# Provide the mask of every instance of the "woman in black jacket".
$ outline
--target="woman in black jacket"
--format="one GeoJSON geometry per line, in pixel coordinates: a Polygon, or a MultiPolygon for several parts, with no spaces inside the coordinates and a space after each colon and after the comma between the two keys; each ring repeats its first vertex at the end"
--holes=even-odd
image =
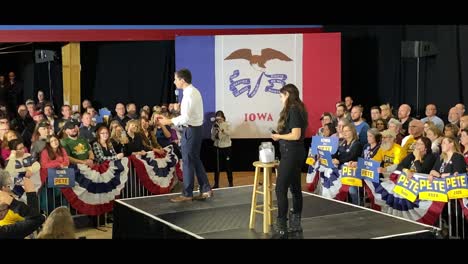
{"type": "Polygon", "coordinates": [[[431,147],[432,143],[430,139],[426,137],[421,137],[415,142],[416,146],[413,152],[406,156],[400,163],[397,167],[397,170],[407,169],[413,172],[429,174],[433,167],[436,161],[436,156],[432,152],[431,147]]]}

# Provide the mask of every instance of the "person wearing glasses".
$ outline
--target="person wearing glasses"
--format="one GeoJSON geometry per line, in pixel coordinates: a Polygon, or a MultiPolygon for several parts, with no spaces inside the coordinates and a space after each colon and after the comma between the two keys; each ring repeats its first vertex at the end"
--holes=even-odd
{"type": "Polygon", "coordinates": [[[100,164],[104,163],[105,161],[109,161],[121,159],[124,157],[124,153],[116,153],[110,140],[110,134],[109,130],[106,126],[102,126],[96,130],[96,135],[97,139],[92,145],[93,150],[95,159],[96,162],[100,164]]]}

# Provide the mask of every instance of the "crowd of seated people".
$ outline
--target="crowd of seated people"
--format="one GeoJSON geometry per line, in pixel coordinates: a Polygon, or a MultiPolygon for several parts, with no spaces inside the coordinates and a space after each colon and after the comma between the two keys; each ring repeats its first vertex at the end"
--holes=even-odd
{"type": "MultiPolygon", "coordinates": [[[[14,113],[0,101],[0,174],[6,179],[1,181],[2,187],[0,193],[0,209],[2,213],[20,208],[20,212],[15,221],[3,221],[0,213],[0,237],[11,238],[23,238],[36,230],[44,221],[44,217],[39,210],[30,210],[34,207],[42,210],[46,205],[42,198],[44,187],[39,191],[41,195],[39,201],[37,193],[38,188],[32,185],[31,175],[39,175],[40,169],[65,168],[72,164],[83,164],[89,167],[109,161],[117,160],[133,154],[143,155],[149,151],[153,151],[162,156],[167,155],[163,147],[172,145],[176,154],[180,152],[180,132],[178,128],[171,126],[160,126],[156,116],[160,114],[170,117],[174,117],[180,114],[179,104],[165,104],[152,108],[144,105],[139,112],[135,103],[126,104],[117,103],[115,107],[115,116],[108,118],[102,118],[89,100],[84,100],[81,111],[72,111],[72,107],[68,105],[60,105],[60,116],[55,115],[54,106],[45,97],[43,91],[38,91],[36,100],[18,101],[14,113]],[[14,176],[23,173],[26,184],[17,187],[11,181],[14,176]],[[24,194],[16,193],[17,189],[21,189],[24,194]]],[[[56,235],[47,234],[52,230],[45,223],[40,238],[55,238],[56,235]]],[[[60,191],[54,191],[52,195],[60,195],[60,191]]],[[[48,218],[52,218],[54,214],[50,214],[48,218]]]]}
{"type": "MultiPolygon", "coordinates": [[[[27,178],[41,168],[63,168],[73,164],[84,164],[88,166],[119,159],[134,154],[142,155],[150,151],[164,156],[164,147],[172,145],[176,154],[180,157],[180,131],[178,127],[161,125],[157,117],[161,115],[174,117],[180,114],[180,104],[163,104],[152,107],[146,105],[139,108],[133,103],[117,103],[114,109],[116,114],[108,119],[100,116],[90,100],[83,100],[81,111],[73,111],[71,106],[63,105],[56,109],[44,96],[43,91],[38,91],[36,100],[18,100],[14,107],[6,106],[0,99],[0,166],[4,172],[11,174],[24,172],[27,178]]],[[[434,177],[444,177],[447,173],[458,172],[465,172],[468,159],[467,141],[468,118],[463,104],[458,104],[451,108],[446,119],[437,116],[437,106],[429,103],[426,107],[426,117],[419,120],[412,116],[411,107],[407,104],[400,105],[394,114],[391,104],[384,104],[366,109],[359,105],[353,105],[353,99],[348,96],[344,102],[337,102],[335,113],[325,112],[321,117],[322,127],[317,131],[317,135],[339,138],[339,150],[334,156],[334,164],[338,167],[346,164],[355,165],[359,156],[381,162],[380,172],[384,175],[398,169],[427,173],[434,177]],[[365,111],[370,111],[371,119],[367,122],[363,117],[365,111]]],[[[357,204],[355,197],[357,189],[350,190],[352,202],[357,204]]],[[[4,203],[11,205],[10,199],[2,198],[4,203]]],[[[30,199],[29,189],[24,197],[30,199]]]]}
{"type": "MultiPolygon", "coordinates": [[[[365,109],[359,105],[352,105],[353,99],[348,96],[346,102],[336,102],[336,113],[324,112],[320,118],[322,125],[315,135],[327,137],[333,136],[335,130],[339,140],[338,150],[333,156],[333,162],[338,169],[345,164],[356,166],[358,157],[375,160],[381,163],[379,170],[381,178],[387,177],[396,170],[404,170],[410,173],[415,172],[429,174],[433,177],[438,177],[456,172],[460,173],[467,172],[468,160],[468,154],[465,154],[465,162],[462,154],[468,152],[463,147],[464,129],[468,129],[468,116],[465,112],[464,104],[458,104],[450,109],[446,124],[437,114],[437,106],[431,103],[426,106],[426,117],[420,120],[415,118],[411,115],[411,107],[407,104],[403,104],[398,107],[398,111],[394,114],[390,104],[384,104],[370,108],[371,119],[367,124],[362,116],[365,109]],[[453,166],[448,168],[444,164],[453,166]],[[448,145],[451,151],[447,152],[448,145]],[[462,149],[458,147],[461,143],[462,149]],[[457,165],[456,169],[451,167],[457,165]]],[[[356,197],[356,187],[351,187],[350,192],[350,201],[357,204],[356,197]]]]}

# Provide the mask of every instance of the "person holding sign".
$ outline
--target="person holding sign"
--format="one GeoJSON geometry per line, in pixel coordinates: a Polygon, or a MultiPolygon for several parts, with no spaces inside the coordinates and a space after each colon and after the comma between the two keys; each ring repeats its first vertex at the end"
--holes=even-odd
{"type": "MultiPolygon", "coordinates": [[[[58,169],[65,168],[69,166],[70,162],[68,155],[65,149],[61,144],[57,136],[53,135],[47,138],[45,147],[41,153],[40,160],[41,168],[46,170],[51,169],[58,169]]],[[[57,201],[61,201],[60,197],[61,193],[60,189],[50,188],[46,188],[45,186],[41,188],[40,199],[40,208],[47,212],[52,209],[59,205],[57,201]]]]}
{"type": "Polygon", "coordinates": [[[336,128],[332,123],[328,123],[323,126],[322,135],[324,137],[338,137],[337,133],[336,128]]]}
{"type": "MultiPolygon", "coordinates": [[[[342,129],[342,132],[344,139],[339,145],[338,150],[333,156],[332,162],[339,168],[345,163],[355,161],[361,156],[362,151],[362,147],[358,137],[357,132],[354,125],[350,124],[345,124],[342,129]]],[[[351,203],[358,205],[359,203],[358,195],[358,191],[357,187],[352,186],[349,188],[349,192],[351,199],[351,203]]]]}
{"type": "MultiPolygon", "coordinates": [[[[466,164],[463,156],[461,153],[459,144],[455,138],[451,137],[444,137],[442,141],[441,147],[442,151],[440,159],[437,159],[432,169],[428,178],[431,183],[434,177],[443,178],[453,175],[461,174],[466,173],[466,164]]],[[[460,234],[462,230],[455,230],[455,222],[456,218],[452,216],[451,221],[452,230],[453,234],[457,233],[460,234]]],[[[442,215],[442,219],[448,222],[449,217],[448,212],[448,206],[443,209],[442,215]]],[[[453,213],[456,210],[460,211],[459,203],[448,203],[453,213]]],[[[461,215],[460,213],[458,221],[462,222],[461,215]]],[[[452,184],[459,181],[446,181],[452,183],[452,184]]],[[[458,177],[451,177],[454,178],[458,178],[460,177],[465,178],[462,175],[458,177]]],[[[462,225],[459,226],[461,229],[462,225]]]]}
{"type": "Polygon", "coordinates": [[[432,144],[431,140],[426,137],[420,137],[415,144],[415,148],[412,153],[408,154],[397,167],[397,170],[409,169],[410,173],[407,173],[409,179],[412,177],[412,172],[428,174],[431,170],[434,165],[436,158],[431,149],[431,144],[432,144]]]}
{"type": "Polygon", "coordinates": [[[279,168],[279,174],[276,181],[276,194],[278,206],[278,216],[274,231],[273,238],[288,238],[287,220],[288,208],[288,199],[287,194],[289,188],[293,198],[293,207],[289,217],[289,232],[302,232],[301,221],[301,214],[303,204],[301,186],[301,168],[304,163],[306,155],[304,145],[304,138],[306,129],[308,125],[308,115],[304,105],[299,96],[298,88],[292,84],[287,84],[280,89],[280,98],[283,106],[278,123],[278,133],[271,134],[272,140],[279,141],[281,157],[279,168]]]}
{"type": "Polygon", "coordinates": [[[362,155],[361,157],[365,159],[372,159],[377,153],[380,148],[382,136],[380,132],[377,128],[372,128],[367,131],[367,139],[368,143],[364,146],[363,150],[362,155]]]}

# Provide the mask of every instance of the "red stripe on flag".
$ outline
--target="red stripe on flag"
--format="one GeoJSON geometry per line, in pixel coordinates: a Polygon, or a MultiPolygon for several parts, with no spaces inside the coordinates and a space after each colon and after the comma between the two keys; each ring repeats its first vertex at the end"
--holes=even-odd
{"type": "Polygon", "coordinates": [[[330,112],[335,113],[335,103],[340,100],[341,96],[341,33],[315,33],[313,34],[303,34],[303,100],[307,108],[309,116],[308,118],[309,124],[308,128],[306,132],[306,137],[310,137],[316,133],[321,124],[319,119],[323,112],[330,112]]]}

